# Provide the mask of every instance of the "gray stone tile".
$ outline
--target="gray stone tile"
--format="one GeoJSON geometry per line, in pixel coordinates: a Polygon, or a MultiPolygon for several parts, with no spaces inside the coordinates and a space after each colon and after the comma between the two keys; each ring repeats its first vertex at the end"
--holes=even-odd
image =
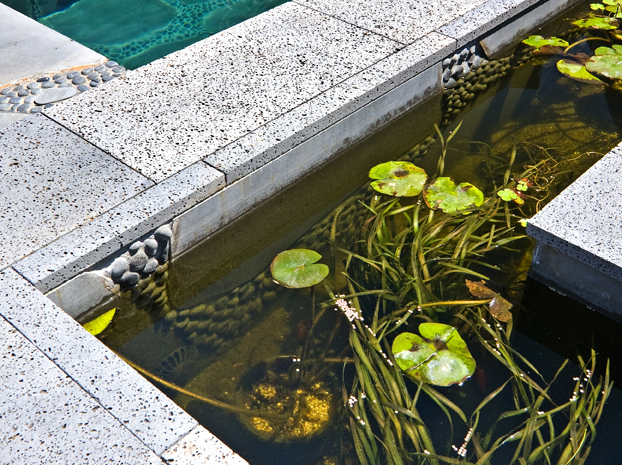
{"type": "Polygon", "coordinates": [[[52,30],[0,3],[0,86],[31,76],[50,73],[76,67],[96,64],[106,61],[105,57],[59,33],[52,30]]]}
{"type": "Polygon", "coordinates": [[[390,56],[281,116],[207,157],[205,161],[225,173],[229,184],[269,162],[296,145],[312,137],[328,127],[405,82],[443,58],[455,50],[455,41],[441,34],[431,33],[415,42],[411,45],[390,56]]]}
{"type": "Polygon", "coordinates": [[[4,317],[87,392],[151,449],[160,454],[174,444],[198,424],[192,418],[82,327],[11,269],[0,273],[0,292],[3,302],[0,314],[4,317]]]}
{"type": "Polygon", "coordinates": [[[203,158],[270,120],[292,109],[401,48],[397,43],[292,3],[287,3],[173,54],[147,65],[101,87],[45,110],[48,115],[155,181],[159,181],[203,158]]]}
{"type": "Polygon", "coordinates": [[[42,115],[29,117],[4,128],[0,128],[0,171],[3,180],[0,190],[0,269],[29,254],[71,230],[90,221],[124,201],[151,186],[152,182],[42,115]]]}
{"type": "Polygon", "coordinates": [[[162,454],[162,458],[175,465],[202,465],[212,463],[217,463],[231,465],[248,465],[246,461],[236,454],[202,426],[197,426],[196,428],[172,447],[162,454]]]}
{"type": "Polygon", "coordinates": [[[617,279],[622,281],[622,230],[620,226],[622,219],[622,143],[599,161],[554,199],[528,222],[528,232],[532,237],[617,279]]]}
{"type": "Polygon", "coordinates": [[[457,40],[457,48],[461,47],[474,40],[533,5],[539,0],[489,0],[489,1],[457,18],[436,30],[439,32],[457,40]]]}
{"type": "Polygon", "coordinates": [[[30,116],[30,115],[22,113],[12,112],[4,112],[0,111],[0,129],[10,125],[14,123],[30,116]]]}
{"type": "Polygon", "coordinates": [[[225,185],[225,178],[223,174],[201,162],[191,166],[100,216],[88,224],[63,236],[56,241],[14,264],[15,269],[43,292],[51,290],[91,266],[163,224],[182,212],[213,194],[225,185]]]}
{"type": "Polygon", "coordinates": [[[67,464],[95,465],[106,464],[162,464],[162,461],[113,416],[4,319],[0,316],[0,464],[52,464],[56,465],[67,464]]]}
{"type": "Polygon", "coordinates": [[[484,3],[486,0],[430,0],[426,1],[416,0],[395,0],[391,1],[375,0],[352,0],[336,2],[332,0],[294,0],[300,4],[313,8],[347,22],[405,44],[409,44],[422,37],[484,3]]]}

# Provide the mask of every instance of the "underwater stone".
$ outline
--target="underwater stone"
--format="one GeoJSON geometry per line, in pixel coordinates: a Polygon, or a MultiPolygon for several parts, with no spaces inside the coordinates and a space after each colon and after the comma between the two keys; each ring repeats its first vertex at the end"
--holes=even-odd
{"type": "Polygon", "coordinates": [[[82,84],[78,86],[77,85],[77,90],[81,92],[85,92],[85,91],[89,90],[89,87],[83,84],[82,84]]]}
{"type": "Polygon", "coordinates": [[[56,84],[53,82],[45,82],[40,86],[44,89],[52,88],[56,87],[56,84]]]}
{"type": "Polygon", "coordinates": [[[144,244],[140,241],[138,241],[134,243],[129,247],[129,251],[130,255],[133,255],[143,248],[144,244]]]}
{"type": "Polygon", "coordinates": [[[70,79],[72,79],[79,76],[80,74],[79,72],[75,71],[67,74],[67,78],[70,79]]]}
{"type": "Polygon", "coordinates": [[[445,83],[452,75],[451,68],[447,68],[443,73],[443,77],[442,78],[445,83]]]}
{"type": "Polygon", "coordinates": [[[159,261],[165,262],[168,260],[169,248],[169,242],[166,242],[161,249],[157,257],[159,261]]]}
{"type": "Polygon", "coordinates": [[[115,278],[119,277],[129,270],[129,261],[124,257],[119,257],[114,260],[111,266],[110,271],[111,277],[115,278]]]}
{"type": "Polygon", "coordinates": [[[146,265],[144,266],[143,271],[144,274],[150,274],[154,272],[156,272],[155,271],[159,265],[158,260],[154,258],[150,258],[152,259],[149,259],[146,265]]]}
{"type": "Polygon", "coordinates": [[[137,284],[140,278],[139,274],[138,273],[128,271],[128,272],[124,273],[119,280],[119,284],[124,287],[131,287],[137,284]]]}
{"type": "Polygon", "coordinates": [[[462,65],[463,71],[462,76],[466,76],[470,71],[470,68],[468,63],[467,62],[463,62],[462,65]]]}
{"type": "Polygon", "coordinates": [[[29,90],[25,89],[22,89],[18,91],[18,96],[20,97],[24,97],[29,95],[30,94],[29,90]]]}
{"type": "Polygon", "coordinates": [[[144,241],[144,250],[147,255],[151,257],[155,255],[156,252],[158,247],[158,242],[154,239],[150,238],[144,241]]]}
{"type": "Polygon", "coordinates": [[[169,225],[165,225],[161,226],[155,231],[154,236],[156,240],[161,241],[169,241],[172,237],[172,231],[169,225]]]}
{"type": "Polygon", "coordinates": [[[451,69],[451,73],[453,78],[455,79],[459,79],[464,73],[464,70],[462,66],[460,65],[454,65],[451,69]]]}
{"type": "Polygon", "coordinates": [[[456,86],[457,83],[455,79],[451,78],[450,78],[445,85],[446,88],[450,89],[456,86]]]}
{"type": "Polygon", "coordinates": [[[75,85],[83,84],[87,81],[86,80],[85,78],[81,76],[78,76],[72,79],[72,83],[75,85]]]}

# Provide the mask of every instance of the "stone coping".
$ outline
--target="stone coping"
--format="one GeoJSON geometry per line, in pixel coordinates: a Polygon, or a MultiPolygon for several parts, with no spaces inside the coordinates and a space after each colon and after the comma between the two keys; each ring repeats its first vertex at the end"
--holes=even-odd
{"type": "MultiPolygon", "coordinates": [[[[1,346],[7,386],[29,373],[33,381],[19,391],[34,396],[30,406],[3,395],[0,407],[12,420],[0,424],[0,462],[26,449],[34,436],[18,436],[15,432],[28,427],[37,410],[70,402],[71,409],[58,408],[47,423],[38,423],[34,435],[52,435],[43,448],[23,456],[27,463],[158,463],[245,463],[42,294],[54,288],[173,219],[177,254],[351,144],[441,89],[441,61],[457,49],[495,29],[508,20],[535,7],[536,0],[432,0],[356,0],[330,2],[308,0],[287,3],[106,84],[4,128],[0,140],[10,159],[2,170],[14,170],[16,187],[26,183],[41,187],[21,193],[26,204],[12,208],[30,225],[42,218],[50,233],[24,240],[16,237],[30,232],[7,227],[2,238],[13,237],[16,249],[4,252],[0,275],[1,309],[0,329],[8,342],[1,346]],[[22,158],[34,142],[42,151],[42,169],[19,170],[22,158]],[[61,424],[56,419],[87,412],[96,429],[83,434],[78,420],[61,424]],[[93,196],[83,202],[78,184],[93,196]],[[29,208],[42,202],[49,206],[38,211],[29,208]],[[12,358],[16,353],[29,363],[12,358]],[[56,434],[67,427],[71,434],[56,434]],[[119,448],[107,447],[112,440],[119,448]]],[[[16,199],[4,190],[3,207],[16,199]]]]}

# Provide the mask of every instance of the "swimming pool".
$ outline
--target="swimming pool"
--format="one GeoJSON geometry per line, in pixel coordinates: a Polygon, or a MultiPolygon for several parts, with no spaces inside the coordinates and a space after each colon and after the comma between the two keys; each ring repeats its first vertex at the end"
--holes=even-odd
{"type": "Polygon", "coordinates": [[[134,69],[164,56],[284,3],[284,0],[138,0],[130,2],[118,0],[2,0],[3,3],[115,61],[130,69],[134,69]]]}

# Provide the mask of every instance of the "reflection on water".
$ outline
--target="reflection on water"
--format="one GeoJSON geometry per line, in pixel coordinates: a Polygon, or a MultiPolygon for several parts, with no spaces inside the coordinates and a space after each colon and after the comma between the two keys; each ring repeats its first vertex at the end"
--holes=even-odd
{"type": "MultiPolygon", "coordinates": [[[[118,308],[114,323],[102,336],[112,349],[165,381],[184,388],[186,392],[154,383],[252,464],[296,463],[321,464],[336,463],[341,453],[344,463],[354,463],[351,439],[343,431],[342,378],[347,384],[353,376],[348,364],[347,323],[328,307],[316,328],[308,323],[323,311],[320,303],[330,298],[322,286],[303,290],[286,289],[273,283],[268,267],[274,255],[285,248],[302,247],[320,251],[324,262],[338,271],[344,266],[328,245],[334,230],[338,244],[347,244],[365,219],[366,211],[359,202],[373,195],[363,186],[366,171],[377,162],[406,157],[433,173],[441,150],[431,125],[446,119],[437,98],[414,110],[301,181],[297,186],[270,200],[170,265],[169,269],[105,306],[118,308]],[[223,409],[189,394],[193,393],[232,406],[223,409]],[[270,414],[265,418],[253,417],[252,411],[259,406],[270,414]],[[340,212],[333,227],[334,211],[340,212]]],[[[585,85],[560,76],[551,62],[540,65],[525,64],[481,94],[458,118],[464,123],[449,145],[445,173],[459,182],[468,181],[489,192],[498,160],[508,160],[513,149],[517,148],[516,166],[530,163],[530,157],[552,156],[566,171],[550,173],[562,180],[561,189],[617,144],[622,106],[616,104],[618,96],[597,85],[585,85]]],[[[585,332],[582,344],[573,345],[567,338],[578,322],[558,315],[564,303],[534,289],[535,283],[511,290],[513,298],[526,304],[514,313],[518,328],[538,341],[517,334],[515,346],[550,379],[563,360],[550,348],[570,358],[573,347],[587,357],[590,345],[584,341],[601,336],[590,312],[582,306],[575,312],[585,332]],[[556,309],[558,319],[534,327],[533,320],[543,305],[556,309]]],[[[477,354],[478,371],[462,388],[451,387],[442,392],[454,401],[475,405],[505,380],[490,356],[477,354]]],[[[619,437],[621,394],[614,389],[589,463],[617,463],[622,454],[606,445],[619,437]]],[[[529,264],[529,246],[508,254],[491,253],[487,260],[510,272],[504,279],[519,284],[529,264]]],[[[436,405],[423,403],[418,411],[432,420],[434,438],[451,438],[452,431],[436,405]]],[[[601,360],[611,357],[615,382],[622,368],[611,346],[600,344],[601,360]]],[[[572,366],[562,373],[556,394],[569,397],[572,387],[564,383],[577,373],[572,366]]],[[[331,277],[333,288],[343,288],[343,278],[337,273],[331,277]]],[[[454,130],[457,120],[443,128],[445,138],[454,130]]],[[[455,437],[466,434],[456,425],[455,437]]],[[[541,206],[558,192],[551,192],[541,206]]],[[[511,407],[499,405],[500,412],[511,407]]],[[[599,322],[614,327],[615,322],[599,322]]]]}

